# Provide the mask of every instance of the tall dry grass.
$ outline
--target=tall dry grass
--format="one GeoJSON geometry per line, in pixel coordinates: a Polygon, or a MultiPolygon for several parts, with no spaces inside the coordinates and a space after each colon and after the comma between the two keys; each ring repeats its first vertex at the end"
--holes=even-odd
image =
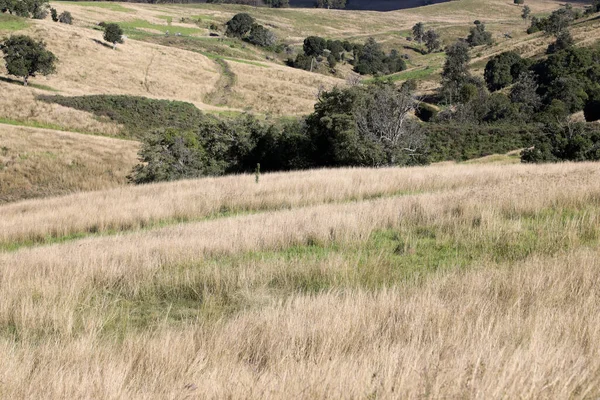
{"type": "Polygon", "coordinates": [[[147,398],[151,397],[310,398],[594,398],[600,395],[599,319],[600,165],[588,163],[544,166],[448,166],[410,169],[314,171],[263,176],[258,186],[245,176],[172,183],[30,202],[3,207],[4,215],[17,221],[16,215],[31,212],[41,220],[62,200],[70,211],[57,219],[46,217],[47,223],[63,224],[89,216],[101,220],[120,208],[138,208],[137,219],[153,214],[152,201],[166,206],[179,197],[205,204],[200,210],[218,209],[224,204],[260,208],[263,213],[222,218],[0,253],[0,397],[38,397],[147,398]],[[386,193],[391,197],[368,199],[368,195],[386,193]],[[393,196],[397,190],[416,193],[393,196]]]}
{"type": "Polygon", "coordinates": [[[567,185],[596,183],[599,172],[595,164],[567,164],[539,167],[522,165],[506,166],[450,166],[446,165],[418,168],[362,169],[322,170],[262,175],[259,185],[255,183],[253,176],[243,175],[121,188],[97,193],[82,193],[60,198],[28,201],[0,206],[0,245],[15,242],[40,242],[49,237],[58,238],[75,234],[133,230],[158,225],[197,220],[222,215],[294,208],[321,204],[354,201],[400,194],[404,195],[457,189],[485,191],[489,188],[503,198],[502,190],[517,192],[534,190],[521,182],[543,182],[545,190],[552,190],[567,185]]]}
{"type": "MultiPolygon", "coordinates": [[[[126,177],[136,163],[138,147],[137,142],[43,129],[5,125],[0,125],[0,204],[29,198],[61,195],[83,191],[106,189],[120,186],[126,183],[126,177]]],[[[34,225],[36,220],[30,220],[34,225]]]]}
{"type": "MultiPolygon", "coordinates": [[[[165,322],[145,331],[124,330],[122,337],[102,337],[100,331],[112,321],[109,313],[102,315],[102,307],[81,321],[85,331],[79,334],[62,331],[59,319],[68,303],[55,301],[56,330],[47,338],[22,336],[13,341],[6,333],[0,337],[2,396],[8,398],[38,397],[51,398],[78,397],[109,398],[189,397],[216,398],[508,398],[595,398],[600,395],[599,310],[600,259],[597,250],[576,250],[553,258],[535,257],[511,266],[484,264],[472,271],[458,271],[433,278],[422,286],[398,285],[377,292],[358,289],[328,292],[317,295],[296,295],[209,325],[197,320],[173,327],[165,322]]],[[[23,301],[20,314],[33,313],[42,294],[23,301]]],[[[84,298],[78,307],[87,308],[84,298]]]]}

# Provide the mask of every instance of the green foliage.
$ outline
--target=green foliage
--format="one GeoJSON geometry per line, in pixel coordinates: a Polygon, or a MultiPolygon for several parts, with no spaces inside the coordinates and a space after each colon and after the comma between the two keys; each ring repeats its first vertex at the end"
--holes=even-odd
{"type": "Polygon", "coordinates": [[[226,23],[227,28],[226,33],[227,36],[241,38],[247,35],[250,31],[255,23],[255,19],[246,13],[241,13],[234,15],[234,17],[226,23]]]}
{"type": "Polygon", "coordinates": [[[487,86],[490,91],[496,91],[512,84],[519,76],[523,72],[527,69],[527,62],[520,57],[516,52],[505,52],[492,58],[486,65],[484,73],[484,78],[486,82],[487,86]]]}
{"type": "Polygon", "coordinates": [[[522,162],[529,163],[554,162],[561,161],[596,161],[600,160],[600,130],[596,127],[580,123],[574,124],[570,123],[565,125],[547,125],[544,130],[544,134],[539,136],[530,144],[529,148],[523,151],[521,157],[522,162]]]}
{"type": "Polygon", "coordinates": [[[276,43],[277,39],[274,33],[263,26],[255,23],[252,27],[248,36],[247,41],[257,46],[263,47],[267,47],[272,46],[276,43]]]}
{"type": "Polygon", "coordinates": [[[314,57],[305,55],[304,53],[299,53],[301,54],[298,54],[295,60],[288,60],[288,65],[295,68],[302,69],[307,71],[311,71],[315,62],[314,57]]]}
{"type": "Polygon", "coordinates": [[[0,0],[0,14],[6,12],[22,17],[38,19],[43,19],[47,16],[50,7],[47,0],[0,0]]]}
{"type": "Polygon", "coordinates": [[[310,36],[305,39],[303,45],[304,54],[311,57],[322,56],[324,51],[327,47],[327,41],[320,37],[314,36],[310,36]]]}
{"type": "Polygon", "coordinates": [[[478,23],[480,24],[475,24],[475,26],[471,28],[470,33],[466,40],[472,48],[473,47],[483,45],[492,45],[492,34],[486,31],[484,23],[478,23]]]}
{"type": "Polygon", "coordinates": [[[440,36],[438,33],[431,29],[424,33],[423,38],[425,42],[428,52],[431,53],[437,50],[441,47],[440,36]]]}
{"type": "Polygon", "coordinates": [[[422,43],[424,39],[425,31],[424,23],[420,22],[416,24],[415,24],[412,29],[413,39],[419,43],[422,43]]]}
{"type": "Polygon", "coordinates": [[[117,24],[113,23],[109,23],[104,25],[104,33],[103,37],[105,41],[113,44],[113,49],[117,43],[122,43],[123,41],[122,37],[123,33],[122,28],[117,24]]]}
{"type": "Polygon", "coordinates": [[[600,12],[600,0],[593,0],[592,4],[586,9],[586,14],[591,14],[595,13],[600,12]]]}
{"type": "Polygon", "coordinates": [[[539,92],[547,106],[554,100],[559,100],[564,103],[570,113],[581,111],[591,92],[600,89],[600,50],[593,48],[584,48],[570,47],[564,50],[550,55],[547,59],[539,61],[532,66],[532,71],[538,75],[539,92]]]}
{"type": "Polygon", "coordinates": [[[531,10],[529,6],[525,5],[527,6],[524,6],[522,12],[521,17],[524,19],[528,19],[531,14],[531,10]]]}
{"type": "Polygon", "coordinates": [[[336,65],[337,65],[337,61],[333,54],[330,54],[327,59],[328,63],[330,68],[335,69],[336,65]]]}
{"type": "Polygon", "coordinates": [[[314,150],[313,156],[315,166],[370,166],[393,165],[409,165],[427,162],[425,154],[426,144],[418,125],[405,116],[414,106],[414,102],[410,95],[390,84],[377,84],[365,87],[335,88],[321,95],[313,113],[306,118],[308,135],[314,150]],[[397,125],[400,120],[405,122],[401,125],[397,125]]]}
{"type": "Polygon", "coordinates": [[[458,95],[462,87],[468,80],[471,76],[468,67],[470,59],[468,43],[459,41],[448,47],[446,51],[446,59],[442,73],[442,83],[441,94],[447,103],[453,103],[458,99],[458,95]]]}
{"type": "Polygon", "coordinates": [[[316,0],[315,5],[319,8],[326,8],[330,9],[331,8],[342,9],[346,7],[346,1],[348,0],[316,0]]]}
{"type": "Polygon", "coordinates": [[[264,0],[265,4],[266,4],[270,7],[275,8],[286,8],[290,6],[289,0],[264,0]]]}
{"type": "Polygon", "coordinates": [[[64,12],[60,14],[58,18],[58,22],[71,25],[73,20],[71,13],[68,11],[64,11],[64,12]]]}
{"type": "Polygon", "coordinates": [[[51,8],[50,11],[51,15],[51,19],[55,22],[58,22],[58,14],[56,9],[55,8],[51,8]]]}
{"type": "Polygon", "coordinates": [[[565,29],[558,33],[558,34],[555,42],[549,45],[547,52],[549,54],[556,53],[560,51],[565,50],[575,45],[574,40],[570,33],[568,29],[565,29]]]}
{"type": "Polygon", "coordinates": [[[521,5],[525,3],[525,0],[514,0],[514,4],[516,4],[521,5]]]}
{"type": "Polygon", "coordinates": [[[571,22],[575,19],[575,15],[572,8],[566,7],[555,11],[551,13],[546,22],[544,26],[544,31],[549,34],[556,36],[569,26],[571,22]]]}
{"type": "Polygon", "coordinates": [[[398,52],[394,50],[388,55],[383,51],[381,45],[372,38],[369,38],[356,55],[355,66],[354,71],[362,75],[372,75],[381,74],[386,75],[402,71],[406,69],[406,62],[399,56],[398,52]]]}
{"type": "Polygon", "coordinates": [[[534,113],[538,111],[542,104],[541,98],[537,91],[539,86],[538,86],[535,75],[531,72],[527,71],[520,74],[513,87],[510,94],[511,100],[515,105],[517,110],[520,115],[521,120],[528,120],[534,113]]]}
{"type": "Polygon", "coordinates": [[[40,96],[40,100],[92,113],[100,117],[107,117],[124,126],[126,136],[134,138],[142,138],[148,132],[168,127],[180,131],[190,131],[198,127],[205,118],[204,114],[192,104],[183,102],[151,99],[143,97],[120,95],[97,95],[74,97],[67,97],[66,96],[40,96]]]}
{"type": "Polygon", "coordinates": [[[336,61],[341,61],[344,51],[345,51],[344,46],[342,42],[338,40],[327,40],[327,44],[326,47],[330,52],[333,57],[334,57],[336,61]]]}
{"type": "Polygon", "coordinates": [[[536,136],[540,134],[539,127],[535,125],[519,124],[500,124],[488,125],[456,123],[443,124],[435,123],[428,123],[426,127],[429,145],[429,156],[431,162],[436,162],[452,160],[466,160],[494,154],[503,154],[512,150],[525,147],[531,143],[536,136]]]}
{"type": "Polygon", "coordinates": [[[51,52],[47,50],[45,44],[41,41],[37,41],[25,35],[15,35],[6,40],[2,46],[2,50],[4,57],[8,74],[19,77],[24,78],[24,84],[27,85],[29,77],[34,77],[38,74],[47,75],[51,74],[55,72],[55,64],[57,60],[56,56],[51,52]]]}
{"type": "Polygon", "coordinates": [[[182,132],[171,128],[154,131],[145,137],[143,144],[139,153],[139,158],[142,163],[136,166],[130,178],[136,184],[163,181],[170,181],[187,178],[195,178],[205,175],[207,171],[205,151],[194,134],[190,132],[182,132]]]}

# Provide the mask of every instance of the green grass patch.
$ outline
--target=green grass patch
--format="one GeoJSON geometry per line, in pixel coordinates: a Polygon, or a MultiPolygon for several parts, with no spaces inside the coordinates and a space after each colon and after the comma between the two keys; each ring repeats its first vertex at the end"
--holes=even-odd
{"type": "Polygon", "coordinates": [[[110,304],[111,323],[105,328],[108,335],[123,334],[125,329],[144,330],[162,323],[176,324],[199,320],[207,322],[220,320],[241,311],[260,306],[265,302],[279,301],[298,294],[317,294],[325,291],[361,288],[368,290],[377,290],[407,283],[416,284],[422,283],[432,274],[454,269],[464,269],[483,264],[509,265],[535,255],[552,255],[575,246],[598,246],[599,235],[593,228],[598,208],[557,210],[548,208],[532,214],[504,215],[490,228],[479,218],[465,218],[456,210],[456,222],[408,223],[404,227],[374,231],[365,242],[349,243],[320,243],[312,239],[284,249],[248,252],[230,256],[213,256],[202,262],[164,266],[150,277],[134,286],[127,280],[115,278],[112,282],[97,282],[95,296],[98,304],[110,304]],[[571,237],[563,233],[575,225],[580,226],[571,237]]]}
{"type": "Polygon", "coordinates": [[[0,31],[17,31],[25,29],[29,26],[29,24],[26,19],[8,14],[4,14],[0,13],[0,31]]]}
{"type": "Polygon", "coordinates": [[[233,40],[208,37],[184,36],[168,36],[139,31],[133,31],[131,38],[134,39],[195,52],[214,60],[222,59],[223,60],[246,64],[266,68],[270,67],[267,65],[256,61],[257,55],[251,50],[251,46],[242,47],[240,42],[233,40]]]}
{"type": "Polygon", "coordinates": [[[378,80],[389,80],[395,82],[400,81],[404,81],[413,79],[418,80],[425,79],[438,72],[438,68],[426,67],[427,68],[422,68],[399,72],[399,73],[384,76],[380,77],[371,78],[363,80],[364,83],[369,83],[374,82],[378,80]]]}
{"type": "Polygon", "coordinates": [[[177,25],[167,24],[164,25],[160,24],[151,23],[147,21],[139,19],[133,21],[119,22],[118,24],[128,36],[133,36],[135,39],[135,35],[139,29],[147,29],[164,33],[165,35],[168,31],[172,35],[179,33],[182,35],[188,36],[204,32],[198,28],[185,27],[177,25]]]}
{"type": "Polygon", "coordinates": [[[89,1],[70,1],[66,2],[55,2],[58,4],[65,6],[69,6],[73,5],[87,7],[91,7],[105,9],[118,12],[132,13],[136,13],[136,10],[129,8],[123,6],[117,3],[111,2],[89,1]]]}

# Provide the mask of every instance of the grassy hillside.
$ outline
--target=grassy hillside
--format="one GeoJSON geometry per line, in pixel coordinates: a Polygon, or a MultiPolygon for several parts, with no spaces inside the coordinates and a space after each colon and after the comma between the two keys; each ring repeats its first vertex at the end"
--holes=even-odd
{"type": "Polygon", "coordinates": [[[129,141],[52,130],[0,124],[0,204],[7,202],[36,197],[47,197],[83,191],[104,189],[122,185],[126,182],[126,177],[136,163],[138,143],[129,141]]]}
{"type": "Polygon", "coordinates": [[[0,256],[0,343],[2,395],[8,397],[194,397],[273,398],[377,397],[592,398],[600,396],[598,315],[600,190],[600,166],[586,163],[537,166],[446,166],[406,169],[319,171],[263,175],[257,185],[253,176],[238,176],[107,191],[0,206],[2,245],[0,256]]]}
{"type": "MultiPolygon", "coordinates": [[[[528,56],[543,52],[550,39],[538,35],[526,36],[527,22],[520,18],[521,8],[510,1],[462,0],[412,9],[385,13],[313,9],[274,9],[224,5],[199,4],[181,5],[150,5],[126,3],[78,2],[53,2],[59,13],[66,9],[73,14],[75,25],[71,26],[45,21],[25,21],[5,16],[0,23],[0,36],[14,32],[24,32],[44,39],[60,59],[58,74],[45,78],[36,78],[34,83],[68,95],[99,94],[126,94],[191,102],[203,110],[249,111],[279,115],[305,114],[311,111],[319,88],[342,84],[349,69],[342,66],[334,77],[285,67],[286,52],[278,54],[260,49],[240,41],[209,36],[209,26],[221,26],[237,12],[248,12],[260,22],[276,33],[281,42],[289,44],[297,52],[306,36],[316,34],[332,39],[347,39],[361,43],[371,35],[388,48],[397,48],[409,55],[408,70],[393,76],[397,81],[420,77],[423,90],[436,87],[444,57],[443,53],[424,55],[415,50],[415,44],[406,40],[414,23],[421,21],[440,32],[444,43],[451,43],[458,37],[465,37],[475,18],[483,21],[494,35],[495,45],[474,49],[473,64],[481,69],[488,57],[512,48],[528,56]],[[120,23],[129,39],[116,52],[102,45],[102,33],[97,24],[102,21],[120,23]]],[[[600,21],[580,21],[572,30],[577,42],[586,43],[598,36],[600,21]]],[[[557,1],[533,0],[528,3],[535,15],[543,15],[560,6],[557,1]]]]}

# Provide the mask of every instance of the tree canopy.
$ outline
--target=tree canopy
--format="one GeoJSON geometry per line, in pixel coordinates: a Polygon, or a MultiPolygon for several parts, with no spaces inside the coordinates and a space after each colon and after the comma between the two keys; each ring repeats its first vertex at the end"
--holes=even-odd
{"type": "Polygon", "coordinates": [[[54,73],[57,59],[53,53],[46,49],[45,44],[41,41],[37,41],[25,35],[15,35],[6,40],[3,44],[2,49],[8,73],[14,76],[20,77],[24,79],[24,85],[27,85],[29,77],[34,77],[38,74],[47,75],[54,73]]]}

